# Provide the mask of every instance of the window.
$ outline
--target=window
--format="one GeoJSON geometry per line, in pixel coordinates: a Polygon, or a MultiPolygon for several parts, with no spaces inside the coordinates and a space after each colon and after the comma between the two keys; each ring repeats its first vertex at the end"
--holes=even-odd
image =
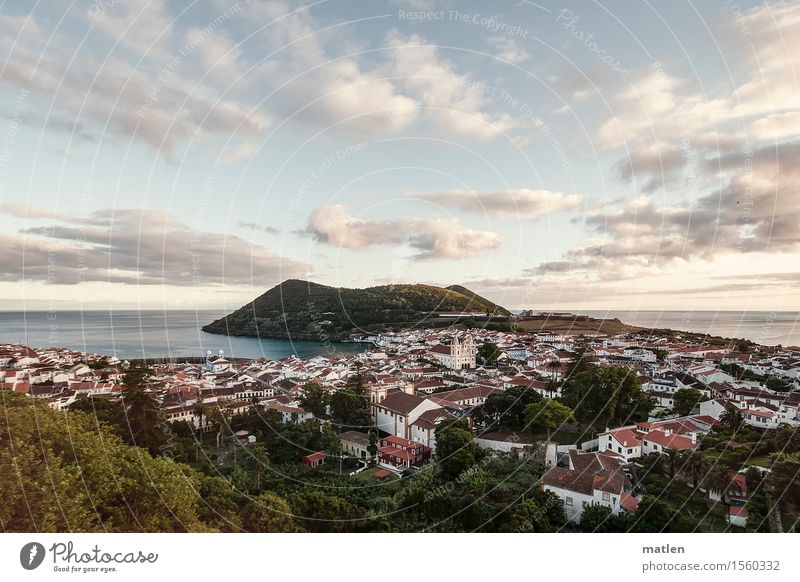
{"type": "Polygon", "coordinates": [[[617,451],[618,453],[622,453],[622,449],[621,447],[617,447],[617,451]]]}
{"type": "Polygon", "coordinates": [[[568,496],[565,499],[565,505],[570,507],[573,506],[573,498],[568,496]]]}
{"type": "Polygon", "coordinates": [[[629,449],[631,448],[627,449],[627,453],[630,454],[634,453],[633,452],[633,449],[629,449]]]}
{"type": "Polygon", "coordinates": [[[610,499],[610,495],[608,492],[604,492],[603,491],[602,496],[603,501],[609,501],[610,499]]]}

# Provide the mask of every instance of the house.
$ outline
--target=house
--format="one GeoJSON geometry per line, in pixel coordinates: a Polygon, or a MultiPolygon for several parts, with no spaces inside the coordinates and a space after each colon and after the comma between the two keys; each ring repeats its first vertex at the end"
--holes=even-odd
{"type": "Polygon", "coordinates": [[[433,346],[427,354],[445,367],[458,370],[465,369],[474,369],[476,365],[477,347],[471,335],[466,334],[461,338],[455,336],[449,344],[441,344],[433,346]]]}
{"type": "Polygon", "coordinates": [[[348,455],[364,460],[370,460],[372,457],[369,452],[369,434],[352,430],[339,434],[339,438],[342,446],[342,453],[348,455]]]}
{"type": "Polygon", "coordinates": [[[428,447],[435,453],[436,447],[435,430],[438,425],[446,420],[454,418],[454,416],[444,408],[439,408],[426,411],[419,416],[415,421],[411,423],[411,440],[421,443],[428,447]]]}
{"type": "Polygon", "coordinates": [[[422,444],[407,439],[394,436],[382,438],[381,445],[378,450],[378,461],[380,465],[389,469],[401,472],[412,467],[420,467],[428,462],[431,454],[431,449],[422,444]]]}
{"type": "Polygon", "coordinates": [[[410,426],[426,411],[443,408],[440,405],[429,399],[403,392],[396,392],[389,395],[380,402],[373,402],[371,405],[377,428],[384,433],[404,438],[410,438],[411,434],[410,426]]]}
{"type": "Polygon", "coordinates": [[[301,458],[301,463],[311,468],[315,468],[323,464],[327,454],[323,451],[319,451],[305,456],[301,458]]]}
{"type": "Polygon", "coordinates": [[[607,431],[598,435],[598,445],[599,451],[618,457],[627,463],[632,459],[642,456],[642,437],[647,433],[634,425],[633,427],[624,427],[607,431]]]}
{"type": "Polygon", "coordinates": [[[670,449],[681,451],[696,449],[698,445],[696,433],[691,433],[691,436],[684,436],[674,433],[669,429],[662,430],[652,430],[642,437],[642,454],[646,455],[654,452],[663,453],[670,449]]]}
{"type": "Polygon", "coordinates": [[[603,453],[582,453],[571,449],[568,459],[569,463],[567,467],[557,466],[551,467],[541,478],[542,488],[555,494],[562,501],[568,520],[579,523],[583,510],[592,505],[600,505],[610,508],[613,514],[618,514],[622,511],[634,512],[639,502],[627,492],[630,488],[620,460],[603,453]]]}

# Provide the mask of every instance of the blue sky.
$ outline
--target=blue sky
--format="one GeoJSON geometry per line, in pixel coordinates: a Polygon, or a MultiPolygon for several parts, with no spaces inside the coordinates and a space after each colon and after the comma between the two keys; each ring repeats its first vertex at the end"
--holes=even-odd
{"type": "Polygon", "coordinates": [[[426,1],[218,2],[175,3],[164,0],[96,0],[92,2],[4,2],[0,11],[1,73],[0,242],[6,249],[0,268],[0,308],[85,307],[235,307],[286,278],[304,278],[330,285],[357,287],[395,282],[462,283],[510,307],[593,309],[798,309],[800,199],[798,178],[800,6],[793,3],[707,3],[485,2],[426,1]]]}

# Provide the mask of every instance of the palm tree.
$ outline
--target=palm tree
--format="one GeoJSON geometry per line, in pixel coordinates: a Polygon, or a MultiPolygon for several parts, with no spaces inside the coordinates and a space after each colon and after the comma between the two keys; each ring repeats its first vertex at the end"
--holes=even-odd
{"type": "Polygon", "coordinates": [[[220,448],[222,439],[224,435],[226,427],[228,426],[229,421],[227,413],[218,406],[213,408],[209,414],[207,415],[209,420],[217,425],[216,440],[216,446],[218,450],[220,448]]]}
{"type": "Polygon", "coordinates": [[[728,404],[724,412],[720,416],[720,422],[729,427],[734,433],[740,429],[744,423],[744,417],[740,410],[735,406],[731,404],[728,404]]]}
{"type": "Polygon", "coordinates": [[[733,480],[734,475],[728,467],[718,462],[710,473],[708,478],[709,490],[719,493],[720,499],[724,505],[729,505],[729,500],[728,496],[733,488],[741,489],[738,483],[733,480]]]}
{"type": "Polygon", "coordinates": [[[696,451],[688,451],[683,457],[682,470],[692,478],[693,486],[696,490],[697,489],[706,475],[708,468],[708,460],[705,455],[699,451],[695,450],[696,451]]]}
{"type": "Polygon", "coordinates": [[[679,461],[681,456],[679,451],[677,449],[669,448],[665,451],[664,455],[666,459],[665,468],[667,471],[667,476],[670,479],[674,479],[676,466],[679,461]]]}
{"type": "Polygon", "coordinates": [[[560,361],[553,359],[555,360],[551,360],[546,363],[546,367],[550,369],[553,380],[555,380],[555,376],[556,370],[560,369],[561,365],[560,361]]]}

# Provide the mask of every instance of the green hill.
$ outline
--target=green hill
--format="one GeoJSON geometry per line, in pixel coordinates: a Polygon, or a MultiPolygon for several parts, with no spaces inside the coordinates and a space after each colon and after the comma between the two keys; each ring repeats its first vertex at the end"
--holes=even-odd
{"type": "Polygon", "coordinates": [[[378,329],[384,327],[423,327],[435,320],[440,312],[474,312],[506,317],[510,312],[462,287],[443,288],[430,285],[410,284],[378,286],[362,289],[337,288],[299,280],[287,280],[234,312],[203,327],[205,332],[232,335],[303,339],[335,339],[360,331],[378,329]]]}

